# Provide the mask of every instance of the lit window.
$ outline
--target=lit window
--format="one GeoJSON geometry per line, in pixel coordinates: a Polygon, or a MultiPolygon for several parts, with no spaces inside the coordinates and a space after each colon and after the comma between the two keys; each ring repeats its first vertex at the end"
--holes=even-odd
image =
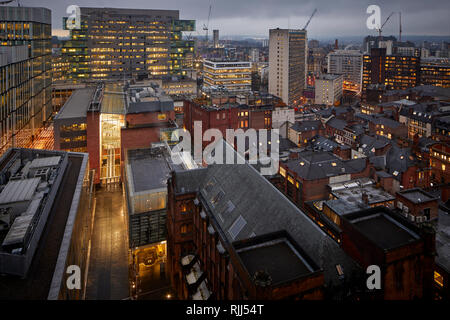
{"type": "Polygon", "coordinates": [[[436,284],[440,287],[443,287],[443,276],[436,271],[434,271],[434,280],[436,284]]]}

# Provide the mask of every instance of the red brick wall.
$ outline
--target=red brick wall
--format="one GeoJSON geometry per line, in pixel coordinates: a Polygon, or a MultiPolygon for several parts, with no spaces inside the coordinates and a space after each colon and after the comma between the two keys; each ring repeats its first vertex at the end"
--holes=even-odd
{"type": "Polygon", "coordinates": [[[425,208],[429,208],[430,210],[430,219],[437,218],[438,214],[438,202],[437,200],[433,201],[429,201],[424,203],[417,204],[410,201],[406,198],[400,193],[397,193],[396,198],[396,207],[399,200],[401,202],[408,207],[410,213],[415,216],[421,216],[421,214],[425,208]]]}
{"type": "Polygon", "coordinates": [[[136,125],[151,124],[163,122],[167,122],[169,120],[174,120],[175,118],[175,112],[173,111],[170,111],[162,113],[156,112],[152,112],[133,114],[127,114],[126,117],[126,123],[127,121],[130,126],[136,125]],[[161,115],[159,114],[164,114],[166,115],[166,119],[158,119],[158,115],[161,115]]]}
{"type": "Polygon", "coordinates": [[[126,150],[129,149],[147,148],[150,147],[151,143],[160,141],[160,127],[143,127],[141,128],[121,128],[121,158],[123,163],[125,159],[126,150]]]}

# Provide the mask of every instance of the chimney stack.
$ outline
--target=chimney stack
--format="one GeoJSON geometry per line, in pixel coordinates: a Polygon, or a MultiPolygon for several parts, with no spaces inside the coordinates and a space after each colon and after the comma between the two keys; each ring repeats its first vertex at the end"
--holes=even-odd
{"type": "Polygon", "coordinates": [[[365,192],[363,192],[362,195],[362,200],[364,204],[368,205],[369,203],[369,198],[367,193],[365,192]]]}

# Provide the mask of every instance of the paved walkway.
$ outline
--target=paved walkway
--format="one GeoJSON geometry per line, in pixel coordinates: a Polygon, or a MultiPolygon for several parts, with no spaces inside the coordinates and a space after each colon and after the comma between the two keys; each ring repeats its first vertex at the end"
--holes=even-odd
{"type": "Polygon", "coordinates": [[[105,187],[96,192],[95,213],[89,265],[86,298],[88,300],[115,300],[127,298],[129,294],[128,267],[128,237],[126,225],[126,221],[127,211],[121,186],[117,186],[108,191],[105,187]]]}

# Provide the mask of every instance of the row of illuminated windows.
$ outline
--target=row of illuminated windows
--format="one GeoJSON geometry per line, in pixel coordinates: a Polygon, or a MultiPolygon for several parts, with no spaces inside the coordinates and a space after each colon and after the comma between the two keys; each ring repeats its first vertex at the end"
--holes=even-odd
{"type": "Polygon", "coordinates": [[[440,169],[441,170],[445,172],[448,167],[446,164],[440,164],[432,160],[431,162],[431,166],[434,168],[440,169]]]}
{"type": "Polygon", "coordinates": [[[450,136],[450,130],[446,130],[437,128],[435,128],[435,133],[439,134],[446,135],[450,136]]]}
{"type": "Polygon", "coordinates": [[[72,137],[69,137],[61,138],[61,142],[63,143],[80,142],[88,140],[86,139],[88,138],[84,135],[80,136],[72,137]]]}
{"type": "Polygon", "coordinates": [[[0,39],[44,39],[51,38],[51,27],[49,24],[45,24],[34,22],[2,22],[0,25],[0,39]]]}
{"type": "Polygon", "coordinates": [[[204,71],[207,72],[214,74],[227,73],[251,73],[251,69],[247,68],[238,69],[234,68],[228,68],[218,69],[210,68],[206,66],[204,66],[204,71]]]}
{"type": "Polygon", "coordinates": [[[434,157],[439,158],[444,161],[450,162],[450,155],[448,156],[444,154],[440,153],[434,151],[433,154],[434,157]]]}
{"type": "Polygon", "coordinates": [[[241,84],[242,85],[251,85],[251,80],[244,80],[240,81],[206,81],[204,82],[210,85],[221,85],[226,86],[237,85],[241,84]]]}
{"type": "Polygon", "coordinates": [[[60,127],[60,131],[62,132],[67,131],[65,132],[82,131],[86,130],[87,126],[86,123],[78,123],[80,124],[63,125],[60,127]]]}
{"type": "Polygon", "coordinates": [[[238,78],[248,79],[250,78],[250,74],[237,74],[233,73],[221,75],[212,74],[210,73],[206,73],[205,76],[209,76],[210,78],[217,79],[240,79],[238,78]]]}

